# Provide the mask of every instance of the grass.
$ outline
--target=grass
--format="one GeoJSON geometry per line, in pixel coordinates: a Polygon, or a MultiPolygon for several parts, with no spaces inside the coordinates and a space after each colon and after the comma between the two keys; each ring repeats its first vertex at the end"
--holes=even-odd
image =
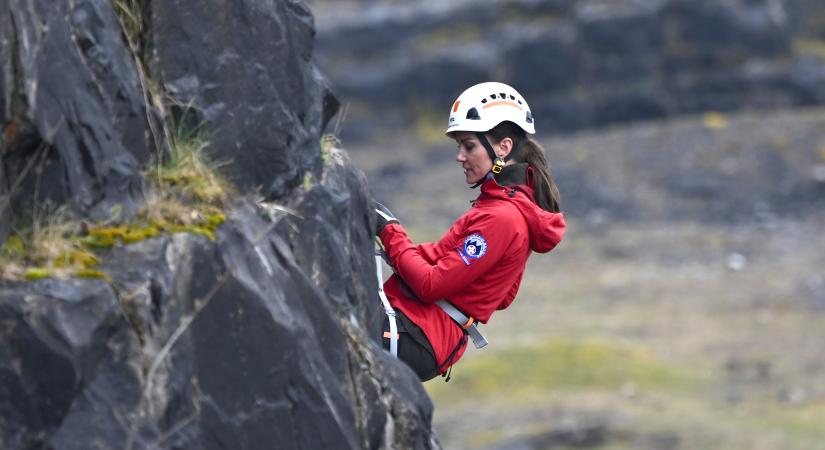
{"type": "Polygon", "coordinates": [[[548,258],[532,258],[517,301],[509,310],[498,313],[484,329],[492,345],[481,351],[470,350],[454,369],[450,383],[435,381],[424,384],[435,404],[435,423],[446,448],[502,448],[511,443],[565,428],[562,418],[572,415],[619,417],[625,422],[607,425],[609,435],[602,449],[639,449],[639,441],[669,434],[679,440],[676,448],[753,449],[816,449],[825,438],[825,395],[819,351],[825,340],[821,332],[825,316],[807,309],[799,298],[797,281],[820,267],[822,238],[809,233],[815,229],[801,228],[795,231],[807,237],[803,240],[787,236],[791,229],[771,235],[736,233],[705,226],[671,224],[666,228],[653,225],[615,226],[597,235],[580,231],[548,258]],[[724,255],[733,247],[747,254],[749,263],[741,272],[725,268],[724,255]],[[806,397],[798,404],[781,400],[781,391],[798,386],[806,391],[806,397]],[[473,429],[461,429],[469,411],[474,411],[473,429]],[[668,263],[674,254],[682,258],[678,264],[668,263]],[[731,361],[737,361],[738,370],[731,370],[731,361]],[[767,367],[762,376],[755,369],[767,367]]]}
{"type": "Polygon", "coordinates": [[[322,161],[325,165],[329,162],[330,156],[332,149],[337,148],[341,148],[342,144],[340,140],[336,134],[326,134],[322,136],[320,141],[321,153],[321,157],[322,161]]]}
{"type": "Polygon", "coordinates": [[[69,219],[62,209],[53,212],[41,211],[28,226],[22,227],[10,235],[4,243],[0,257],[0,279],[21,280],[36,280],[46,278],[89,278],[108,279],[108,275],[96,268],[100,259],[96,252],[117,245],[126,245],[165,234],[192,233],[214,241],[216,229],[227,219],[223,210],[232,188],[218,171],[218,165],[210,162],[205,153],[208,142],[201,127],[189,132],[178,127],[171,143],[166,161],[156,165],[142,174],[150,183],[145,205],[128,221],[122,220],[120,208],[114,206],[110,219],[104,223],[86,223],[69,219]]]}
{"type": "Polygon", "coordinates": [[[0,278],[11,279],[40,279],[53,276],[69,277],[81,270],[87,270],[97,265],[100,260],[79,242],[78,237],[81,232],[80,224],[68,220],[64,209],[51,210],[46,206],[28,226],[17,228],[4,242],[0,256],[0,278]]]}
{"type": "Polygon", "coordinates": [[[151,182],[160,193],[160,199],[176,199],[184,203],[193,203],[221,206],[226,202],[229,184],[219,173],[220,163],[211,162],[206,152],[209,142],[204,122],[188,128],[186,124],[186,116],[192,107],[188,104],[177,124],[171,126],[174,130],[167,153],[154,167],[144,173],[144,177],[151,182]]]}
{"type": "Polygon", "coordinates": [[[148,11],[149,4],[148,0],[112,0],[112,3],[121,23],[121,27],[123,31],[127,41],[133,52],[137,52],[140,61],[145,62],[144,57],[148,49],[147,34],[145,31],[146,18],[148,11]]]}
{"type": "Polygon", "coordinates": [[[815,57],[825,62],[825,40],[813,39],[798,39],[793,42],[793,50],[796,55],[803,56],[810,56],[815,57]]]}
{"type": "MultiPolygon", "coordinates": [[[[186,115],[193,109],[191,104],[185,106],[179,119],[158,123],[152,116],[146,115],[157,146],[157,155],[152,167],[142,174],[148,183],[144,206],[133,217],[123,218],[121,206],[115,204],[108,220],[103,223],[83,223],[69,220],[60,210],[51,212],[44,208],[37,212],[29,225],[19,227],[4,242],[0,258],[0,279],[33,280],[52,277],[65,278],[72,277],[108,279],[108,275],[96,268],[99,260],[94,252],[115,245],[125,245],[166,234],[185,232],[199,235],[214,240],[216,228],[227,219],[223,211],[232,188],[219,171],[220,164],[212,161],[207,156],[208,137],[203,122],[191,127],[186,115]]],[[[152,102],[167,118],[168,104],[162,98],[160,85],[149,76],[145,57],[150,44],[145,27],[149,4],[146,0],[113,0],[113,5],[118,16],[124,36],[138,66],[147,109],[152,102]]]]}
{"type": "Polygon", "coordinates": [[[516,345],[494,352],[487,352],[459,364],[450,383],[428,383],[427,390],[441,401],[457,401],[465,397],[479,398],[502,391],[506,391],[511,399],[528,399],[542,393],[580,389],[648,389],[660,387],[683,389],[698,385],[701,379],[700,373],[687,368],[678,368],[656,359],[649,350],[593,339],[582,340],[573,338],[555,337],[536,344],[516,345]]]}
{"type": "Polygon", "coordinates": [[[450,140],[445,136],[444,132],[446,128],[446,120],[443,111],[428,105],[420,103],[412,106],[412,111],[414,115],[414,123],[415,135],[418,140],[428,145],[434,145],[443,144],[446,146],[450,146],[450,140]]]}
{"type": "Polygon", "coordinates": [[[417,36],[409,44],[414,51],[420,54],[426,54],[431,52],[436,49],[471,44],[481,42],[483,38],[483,31],[478,25],[467,23],[464,24],[448,26],[439,28],[428,33],[417,36]]]}

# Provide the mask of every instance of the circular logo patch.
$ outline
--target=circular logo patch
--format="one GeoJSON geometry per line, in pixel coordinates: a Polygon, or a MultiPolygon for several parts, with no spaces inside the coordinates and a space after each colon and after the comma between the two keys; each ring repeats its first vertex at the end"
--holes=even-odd
{"type": "Polygon", "coordinates": [[[481,235],[476,233],[469,236],[465,238],[463,246],[464,254],[468,257],[475,259],[482,257],[486,253],[487,247],[487,242],[481,235]]]}

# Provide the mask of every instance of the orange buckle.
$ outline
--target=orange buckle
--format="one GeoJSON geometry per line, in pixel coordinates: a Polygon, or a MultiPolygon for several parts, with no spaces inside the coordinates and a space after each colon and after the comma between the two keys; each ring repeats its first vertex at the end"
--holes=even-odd
{"type": "Polygon", "coordinates": [[[473,317],[469,317],[466,323],[465,323],[460,327],[464,330],[466,330],[471,327],[474,323],[475,322],[473,317]]]}
{"type": "MultiPolygon", "coordinates": [[[[383,337],[387,339],[390,339],[392,335],[391,334],[390,332],[386,331],[383,333],[383,337]]],[[[399,339],[400,336],[397,332],[396,335],[396,339],[399,339]]]]}
{"type": "Polygon", "coordinates": [[[498,165],[493,165],[492,169],[491,170],[494,174],[498,174],[501,173],[502,169],[502,166],[498,165]]]}

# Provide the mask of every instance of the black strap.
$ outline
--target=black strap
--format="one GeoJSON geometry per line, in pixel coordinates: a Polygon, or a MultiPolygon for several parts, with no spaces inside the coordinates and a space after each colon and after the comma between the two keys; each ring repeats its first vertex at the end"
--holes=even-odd
{"type": "Polygon", "coordinates": [[[466,344],[468,337],[466,330],[462,330],[463,334],[461,338],[456,346],[452,351],[448,357],[442,364],[438,366],[439,373],[446,365],[448,368],[448,372],[442,376],[446,377],[445,382],[449,382],[453,363],[453,361],[458,351],[466,344]]]}
{"type": "MultiPolygon", "coordinates": [[[[492,161],[494,168],[497,164],[497,161],[501,161],[500,166],[501,164],[502,170],[504,164],[520,154],[525,140],[526,140],[526,135],[519,138],[516,147],[512,149],[508,155],[502,160],[496,155],[492,146],[486,137],[485,133],[481,132],[476,132],[476,136],[485,148],[491,161],[492,161]]],[[[472,186],[469,188],[472,189],[477,188],[491,176],[495,177],[495,173],[491,171],[483,178],[472,186]]]]}
{"type": "Polygon", "coordinates": [[[485,148],[491,161],[495,164],[496,159],[498,158],[493,149],[491,144],[487,139],[485,133],[481,132],[475,132],[478,139],[482,144],[485,148]]]}

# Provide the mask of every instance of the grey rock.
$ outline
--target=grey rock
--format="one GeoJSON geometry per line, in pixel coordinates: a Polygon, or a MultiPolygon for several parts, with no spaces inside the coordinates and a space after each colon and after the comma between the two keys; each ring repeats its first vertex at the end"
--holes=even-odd
{"type": "MultiPolygon", "coordinates": [[[[212,2],[206,6],[183,0],[149,3],[148,35],[150,68],[181,105],[192,104],[194,121],[205,120],[210,127],[213,157],[232,160],[229,171],[245,193],[258,185],[283,215],[266,214],[245,195],[234,200],[215,240],[182,232],[98,252],[106,280],[0,281],[0,442],[9,448],[104,449],[239,448],[439,449],[431,428],[432,404],[413,372],[378,346],[370,325],[380,318],[372,245],[373,216],[364,175],[351,167],[341,150],[320,155],[319,136],[338,105],[312,62],[313,19],[303,2],[212,2]]],[[[19,208],[36,191],[58,203],[71,203],[80,215],[106,219],[110,208],[120,204],[126,214],[140,204],[140,167],[149,159],[151,144],[137,70],[109,1],[54,2],[14,0],[0,9],[2,78],[3,165],[7,181],[42,156],[45,162],[22,182],[14,204],[19,208]]],[[[185,122],[184,108],[172,109],[185,122]]]]}
{"type": "MultiPolygon", "coordinates": [[[[4,412],[0,430],[4,441],[15,447],[87,448],[93,443],[100,448],[260,448],[262,442],[277,443],[278,448],[439,448],[430,430],[432,405],[412,371],[378,347],[332,296],[326,294],[306,275],[275,225],[262,220],[253,206],[242,203],[232,209],[230,221],[220,228],[216,243],[184,233],[111,249],[102,267],[114,281],[48,281],[0,285],[3,351],[1,397],[4,412]]],[[[369,266],[370,259],[353,253],[356,265],[369,266]]],[[[308,213],[319,213],[323,202],[302,207],[308,213]]],[[[368,229],[362,229],[355,241],[367,241],[368,229]]],[[[321,261],[329,271],[340,260],[321,261]]],[[[355,210],[366,219],[366,206],[355,210]]],[[[353,195],[359,204],[366,202],[361,195],[353,195]]],[[[343,292],[358,291],[351,284],[343,292]]],[[[347,304],[355,303],[339,293],[347,304]]],[[[346,181],[335,178],[330,185],[346,181]]]]}
{"type": "Polygon", "coordinates": [[[151,3],[151,31],[154,48],[152,56],[153,65],[178,103],[197,112],[197,121],[205,121],[209,130],[210,150],[215,159],[228,162],[227,173],[243,189],[259,188],[269,198],[279,198],[300,183],[305,172],[320,175],[319,136],[338,105],[312,60],[314,30],[312,14],[302,1],[257,1],[242,3],[224,0],[211,0],[205,3],[188,0],[165,0],[151,3]]]}
{"type": "Polygon", "coordinates": [[[3,159],[10,174],[19,177],[32,158],[46,158],[38,169],[27,172],[19,190],[12,193],[12,206],[19,210],[30,207],[34,193],[60,204],[69,203],[82,213],[95,218],[108,218],[112,208],[117,207],[127,216],[134,212],[142,195],[139,168],[150,156],[150,144],[144,105],[135,64],[121,35],[119,23],[110,2],[99,0],[86,0],[75,2],[26,1],[10,0],[0,11],[0,63],[2,67],[4,92],[0,115],[7,141],[3,159]]]}

